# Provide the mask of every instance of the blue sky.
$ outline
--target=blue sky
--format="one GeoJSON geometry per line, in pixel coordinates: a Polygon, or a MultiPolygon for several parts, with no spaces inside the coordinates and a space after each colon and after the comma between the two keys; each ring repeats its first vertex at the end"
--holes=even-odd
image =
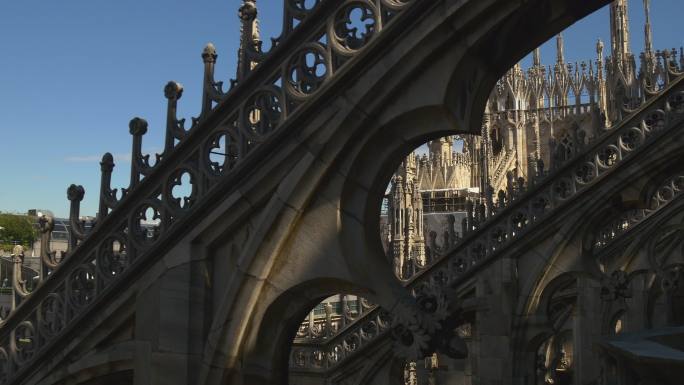
{"type": "MultiPolygon", "coordinates": [[[[68,215],[67,186],[72,183],[82,184],[86,191],[81,214],[95,215],[99,190],[99,160],[104,152],[115,154],[114,187],[127,186],[130,152],[129,120],[136,115],[147,119],[151,125],[143,143],[144,150],[151,152],[160,151],[163,144],[166,105],[162,87],[171,79],[184,85],[184,94],[179,104],[179,116],[189,118],[198,114],[201,100],[202,64],[200,54],[206,42],[213,42],[218,50],[216,77],[226,82],[234,76],[239,30],[237,15],[239,0],[144,0],[19,0],[0,1],[0,136],[0,211],[23,212],[31,208],[49,209],[59,216],[68,215]]],[[[595,42],[600,36],[609,48],[608,10],[605,8],[572,26],[565,34],[566,58],[571,61],[595,58],[595,42]]],[[[678,47],[684,43],[679,27],[684,4],[681,0],[652,0],[652,19],[656,49],[678,47]]],[[[282,1],[259,1],[262,37],[278,36],[281,24],[282,1]]],[[[643,13],[641,0],[631,0],[632,48],[637,53],[643,45],[643,13]]],[[[543,62],[548,63],[555,61],[555,43],[551,41],[542,47],[543,62]]]]}

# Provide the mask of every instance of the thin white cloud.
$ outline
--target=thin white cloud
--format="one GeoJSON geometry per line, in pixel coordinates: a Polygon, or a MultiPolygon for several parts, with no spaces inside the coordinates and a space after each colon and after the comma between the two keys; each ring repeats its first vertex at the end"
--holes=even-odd
{"type": "Polygon", "coordinates": [[[65,158],[66,163],[67,162],[74,163],[90,163],[100,161],[102,157],[100,156],[70,156],[65,158]]]}
{"type": "Polygon", "coordinates": [[[120,154],[113,154],[114,160],[116,162],[131,162],[131,157],[132,159],[131,153],[124,153],[120,154]]]}

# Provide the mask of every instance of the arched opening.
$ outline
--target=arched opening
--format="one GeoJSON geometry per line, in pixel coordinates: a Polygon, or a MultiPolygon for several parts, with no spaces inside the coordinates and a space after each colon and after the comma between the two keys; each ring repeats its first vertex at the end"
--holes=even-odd
{"type": "Polygon", "coordinates": [[[540,345],[537,354],[538,359],[536,371],[537,375],[535,384],[542,385],[571,385],[573,382],[573,351],[572,330],[567,330],[559,334],[550,337],[540,345]]]}
{"type": "MultiPolygon", "coordinates": [[[[566,385],[572,384],[575,368],[574,362],[580,353],[575,351],[575,329],[578,317],[577,310],[577,299],[580,294],[576,277],[571,274],[563,274],[550,281],[543,290],[536,312],[546,327],[544,332],[531,340],[530,345],[535,353],[529,358],[534,357],[533,362],[527,362],[527,365],[533,365],[533,371],[525,376],[534,378],[534,384],[541,385],[561,384],[566,385]]],[[[522,368],[518,368],[523,373],[529,373],[522,368]]]]}
{"type": "Polygon", "coordinates": [[[431,140],[417,147],[406,156],[389,181],[383,201],[380,218],[380,235],[387,258],[391,263],[396,276],[402,280],[409,280],[416,274],[445,255],[456,246],[477,218],[483,217],[484,194],[481,188],[488,173],[483,167],[483,160],[488,144],[479,136],[462,134],[446,136],[431,140]]]}
{"type": "Polygon", "coordinates": [[[373,378],[391,366],[391,351],[387,349],[391,322],[387,312],[363,298],[353,294],[338,294],[325,298],[311,309],[298,326],[296,333],[291,341],[291,348],[289,353],[288,376],[289,385],[303,385],[324,384],[326,378],[335,378],[345,375],[354,378],[361,376],[373,378]],[[355,375],[347,374],[351,371],[355,371],[355,375]]]}
{"type": "MultiPolygon", "coordinates": [[[[356,217],[372,228],[379,222],[379,242],[391,267],[400,279],[407,281],[449,251],[468,232],[477,230],[478,221],[514,199],[515,194],[520,194],[532,178],[544,175],[544,159],[553,159],[555,147],[550,146],[535,152],[536,159],[527,156],[530,152],[526,142],[535,130],[523,124],[523,129],[511,136],[510,142],[517,152],[493,165],[485,164],[493,159],[487,156],[481,157],[475,162],[481,173],[487,173],[486,177],[476,178],[470,171],[470,178],[457,178],[461,180],[469,180],[465,188],[477,189],[472,200],[454,193],[459,188],[443,184],[441,189],[435,181],[454,182],[443,171],[450,162],[458,165],[457,154],[462,154],[462,159],[475,158],[469,151],[453,151],[461,140],[464,150],[469,139],[446,139],[440,135],[466,131],[451,122],[430,127],[431,121],[423,122],[424,127],[404,130],[407,122],[395,122],[398,133],[393,133],[388,141],[397,140],[385,149],[372,145],[374,154],[356,164],[364,166],[357,181],[365,188],[363,197],[383,199],[377,210],[380,220],[366,221],[368,211],[363,211],[356,217]],[[446,215],[445,224],[440,222],[439,229],[430,229],[425,216],[432,213],[446,215]],[[424,150],[426,154],[398,154],[398,152],[431,138],[424,150]],[[428,170],[423,175],[434,175],[436,179],[427,178],[430,183],[427,189],[421,188],[420,170],[428,170]],[[390,182],[378,187],[383,182],[381,176],[390,176],[390,182]],[[461,214],[465,220],[459,222],[456,214],[461,214]],[[451,145],[451,151],[443,150],[451,145]],[[395,162],[399,156],[401,161],[395,162]]],[[[304,334],[314,330],[317,335],[322,329],[322,325],[331,325],[326,330],[338,332],[334,319],[336,306],[343,300],[334,301],[329,298],[312,307],[313,313],[305,314],[298,329],[304,334]]],[[[504,136],[493,128],[481,130],[490,136],[489,144],[480,136],[482,153],[502,154],[504,136]]],[[[542,112],[548,123],[544,128],[548,134],[562,142],[565,136],[555,136],[554,125],[566,124],[560,121],[570,112],[550,109],[542,112]]],[[[325,354],[299,353],[289,357],[290,363],[319,361],[338,356],[338,351],[325,354]]],[[[555,342],[546,341],[546,350],[560,351],[559,356],[572,351],[572,346],[565,343],[570,337],[560,333],[555,342]]],[[[523,102],[508,106],[497,119],[519,119],[512,114],[513,110],[529,110],[523,102]]],[[[415,362],[404,367],[405,378],[418,370],[420,365],[415,362]]],[[[555,372],[568,371],[568,364],[552,365],[544,367],[555,372]]],[[[554,158],[564,162],[573,157],[567,151],[554,158]]],[[[525,218],[519,218],[513,225],[523,227],[527,223],[525,218]]],[[[555,95],[557,103],[569,108],[569,103],[555,95]]],[[[421,114],[442,113],[427,107],[421,114]]],[[[534,143],[533,147],[542,147],[542,140],[534,143]]],[[[378,138],[374,137],[368,141],[375,143],[378,138]]],[[[574,136],[568,135],[572,142],[576,140],[574,136]]],[[[411,115],[412,111],[401,117],[411,115]]]]}
{"type": "MultiPolygon", "coordinates": [[[[372,312],[379,313],[380,309],[363,299],[372,296],[367,289],[359,287],[349,282],[334,278],[318,278],[300,283],[278,293],[271,292],[263,298],[264,303],[259,306],[249,332],[248,345],[239,372],[226,374],[227,376],[238,375],[247,383],[274,384],[299,384],[291,378],[304,379],[304,384],[320,383],[311,381],[320,380],[339,356],[350,350],[349,341],[340,340],[356,321],[372,312]]],[[[384,327],[375,328],[376,336],[382,336],[384,327]]],[[[363,329],[370,333],[370,328],[363,329]]]]}

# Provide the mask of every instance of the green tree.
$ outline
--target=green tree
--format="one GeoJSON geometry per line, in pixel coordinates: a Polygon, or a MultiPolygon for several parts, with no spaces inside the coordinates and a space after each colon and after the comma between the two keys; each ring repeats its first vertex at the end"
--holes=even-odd
{"type": "Polygon", "coordinates": [[[0,248],[10,251],[14,244],[20,244],[26,247],[31,247],[37,235],[36,231],[33,226],[31,217],[23,215],[17,215],[0,213],[0,240],[0,248]]]}

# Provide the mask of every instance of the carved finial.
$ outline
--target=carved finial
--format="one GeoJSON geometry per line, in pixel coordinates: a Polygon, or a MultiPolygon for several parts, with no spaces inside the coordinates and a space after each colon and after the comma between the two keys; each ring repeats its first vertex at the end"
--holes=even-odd
{"type": "Polygon", "coordinates": [[[250,22],[256,19],[257,15],[257,9],[255,0],[245,0],[238,10],[238,15],[241,20],[246,22],[250,22]]]}
{"type": "Polygon", "coordinates": [[[112,153],[105,153],[100,163],[102,172],[101,179],[100,189],[99,208],[97,218],[98,216],[98,222],[107,215],[109,208],[113,208],[114,203],[116,200],[116,189],[112,190],[111,187],[111,176],[115,165],[113,159],[112,153]]]}
{"type": "Polygon", "coordinates": [[[12,258],[14,265],[12,276],[13,286],[13,294],[12,309],[15,309],[25,297],[27,297],[30,293],[27,289],[26,285],[27,281],[23,277],[23,271],[22,267],[24,262],[24,247],[20,245],[16,245],[13,250],[12,258]]]}
{"type": "Polygon", "coordinates": [[[222,82],[217,82],[214,78],[214,69],[217,58],[217,54],[216,49],[212,43],[208,43],[204,48],[202,55],[204,66],[203,95],[202,100],[202,110],[200,114],[200,119],[204,117],[212,110],[213,102],[217,101],[223,95],[222,86],[222,82]]]}
{"type": "Polygon", "coordinates": [[[67,190],[67,199],[71,202],[69,219],[70,227],[68,228],[70,235],[68,249],[69,253],[75,248],[79,240],[85,239],[85,233],[79,217],[80,209],[80,204],[83,199],[85,191],[83,187],[79,185],[71,184],[67,190]]]}
{"type": "Polygon", "coordinates": [[[21,245],[15,245],[13,249],[12,256],[14,257],[13,259],[15,263],[22,263],[24,258],[24,247],[21,245]]]}
{"type": "Polygon", "coordinates": [[[100,163],[102,172],[109,172],[113,171],[114,165],[115,167],[113,156],[111,153],[108,152],[104,154],[100,163]]]}
{"type": "Polygon", "coordinates": [[[146,120],[138,117],[135,117],[130,121],[129,126],[130,134],[134,136],[140,136],[144,135],[147,131],[148,124],[146,120]]]}
{"type": "Polygon", "coordinates": [[[54,227],[54,222],[53,218],[47,215],[41,215],[38,219],[39,226],[41,233],[48,233],[53,231],[54,227]]]}
{"type": "Polygon", "coordinates": [[[184,138],[186,133],[184,129],[184,119],[177,119],[177,101],[182,97],[183,89],[182,85],[179,82],[171,81],[165,85],[164,92],[165,96],[168,100],[166,132],[164,154],[168,155],[173,149],[175,144],[175,140],[180,140],[184,138]]]}
{"type": "Polygon", "coordinates": [[[24,263],[24,246],[20,245],[15,245],[12,251],[12,262],[14,262],[14,268],[15,272],[14,274],[15,278],[15,282],[22,282],[21,275],[21,267],[24,263]]]}
{"type": "Polygon", "coordinates": [[[201,55],[204,63],[215,63],[217,58],[217,54],[215,46],[211,43],[207,43],[203,50],[202,55],[201,55]]]}
{"type": "Polygon", "coordinates": [[[164,88],[164,94],[167,99],[179,100],[182,96],[183,91],[183,87],[180,83],[173,81],[169,81],[164,88]]]}
{"type": "Polygon", "coordinates": [[[67,197],[69,201],[75,201],[79,202],[83,200],[84,194],[85,193],[84,188],[80,185],[71,184],[68,188],[67,191],[67,197]]]}
{"type": "MultiPolygon", "coordinates": [[[[40,246],[41,270],[40,279],[46,278],[51,271],[58,265],[57,253],[51,250],[51,234],[54,229],[54,220],[51,216],[41,213],[38,217],[38,222],[40,233],[40,246]]],[[[65,254],[60,254],[60,261],[63,256],[65,254]]]]}
{"type": "Polygon", "coordinates": [[[258,29],[257,12],[256,0],[244,0],[239,9],[238,14],[241,20],[240,45],[238,52],[237,81],[239,83],[247,76],[256,65],[254,54],[259,51],[260,45],[260,41],[258,29]]]}

